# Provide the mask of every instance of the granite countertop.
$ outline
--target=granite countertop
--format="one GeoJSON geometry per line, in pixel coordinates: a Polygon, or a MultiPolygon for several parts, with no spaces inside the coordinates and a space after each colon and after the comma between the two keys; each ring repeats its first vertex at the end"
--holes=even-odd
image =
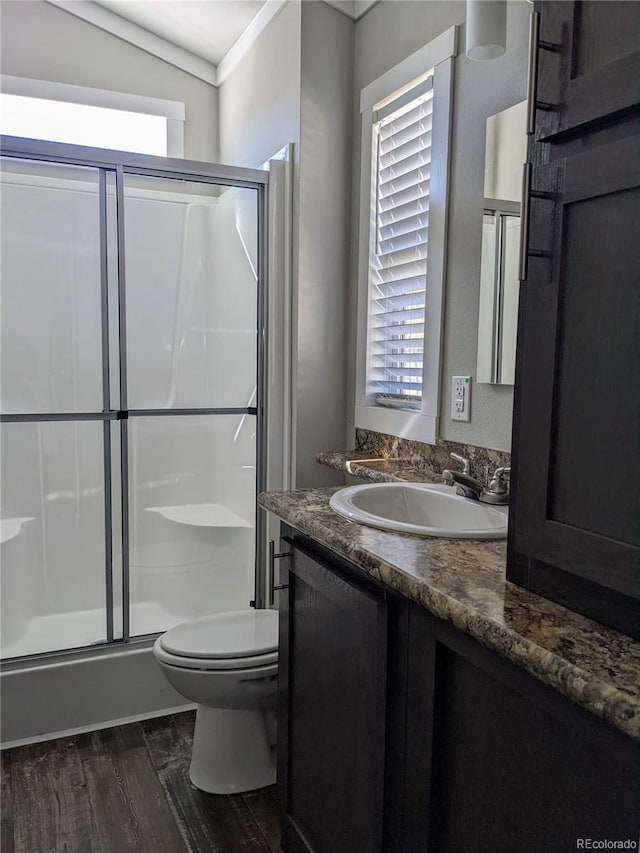
{"type": "MultiPolygon", "coordinates": [[[[310,490],[260,494],[259,504],[302,533],[308,535],[338,555],[357,565],[362,571],[419,604],[438,617],[454,625],[547,684],[632,737],[640,739],[640,643],[506,581],[505,577],[506,541],[432,539],[386,532],[347,521],[329,509],[329,499],[335,487],[310,490]]],[[[403,479],[388,459],[375,479],[403,479]]],[[[344,458],[352,461],[357,454],[344,454],[344,458]]]]}
{"type": "Polygon", "coordinates": [[[354,476],[378,482],[400,481],[415,482],[442,483],[442,477],[437,473],[425,468],[420,468],[409,462],[396,458],[372,458],[371,452],[355,451],[329,451],[318,453],[315,458],[318,463],[331,468],[345,472],[354,476]]]}

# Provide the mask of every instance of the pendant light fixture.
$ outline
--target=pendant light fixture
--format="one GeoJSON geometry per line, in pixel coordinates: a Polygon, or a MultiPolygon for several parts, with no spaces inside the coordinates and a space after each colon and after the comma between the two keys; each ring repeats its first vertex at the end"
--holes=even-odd
{"type": "Polygon", "coordinates": [[[467,0],[466,9],[466,54],[469,59],[476,60],[489,60],[497,58],[503,55],[506,49],[506,26],[507,0],[467,0]]]}

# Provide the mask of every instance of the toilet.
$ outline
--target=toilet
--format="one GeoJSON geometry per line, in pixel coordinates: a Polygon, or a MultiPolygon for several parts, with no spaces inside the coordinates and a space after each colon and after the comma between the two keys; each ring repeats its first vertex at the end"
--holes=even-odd
{"type": "Polygon", "coordinates": [[[215,794],[239,793],[272,785],[275,781],[275,717],[278,663],[278,613],[274,610],[239,610],[219,613],[185,622],[171,629],[157,639],[153,647],[154,654],[170,684],[186,698],[197,704],[197,710],[189,778],[198,789],[215,794]]]}

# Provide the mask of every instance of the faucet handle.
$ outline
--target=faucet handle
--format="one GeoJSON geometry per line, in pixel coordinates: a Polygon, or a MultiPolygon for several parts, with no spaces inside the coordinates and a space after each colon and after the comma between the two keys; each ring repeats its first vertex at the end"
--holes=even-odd
{"type": "Polygon", "coordinates": [[[450,453],[451,458],[459,462],[463,465],[462,473],[466,474],[470,474],[470,461],[462,456],[454,452],[450,453]]]}
{"type": "Polygon", "coordinates": [[[510,467],[500,467],[495,470],[488,488],[488,491],[497,494],[503,494],[507,493],[507,489],[504,477],[505,474],[510,474],[510,467]]]}
{"type": "Polygon", "coordinates": [[[484,489],[480,496],[480,501],[490,504],[501,505],[505,505],[509,503],[510,496],[505,479],[504,475],[510,473],[510,467],[499,467],[494,472],[488,487],[484,489]]]}

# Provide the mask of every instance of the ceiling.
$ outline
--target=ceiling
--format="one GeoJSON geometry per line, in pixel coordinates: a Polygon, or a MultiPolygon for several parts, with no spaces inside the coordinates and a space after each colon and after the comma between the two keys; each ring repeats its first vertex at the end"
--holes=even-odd
{"type": "MultiPolygon", "coordinates": [[[[287,0],[48,0],[46,1],[109,32],[214,85],[220,85],[287,0]]],[[[356,21],[378,0],[323,0],[356,21]]]]}
{"type": "Polygon", "coordinates": [[[265,4],[265,0],[99,0],[96,5],[103,7],[123,18],[217,66],[265,4]]]}

